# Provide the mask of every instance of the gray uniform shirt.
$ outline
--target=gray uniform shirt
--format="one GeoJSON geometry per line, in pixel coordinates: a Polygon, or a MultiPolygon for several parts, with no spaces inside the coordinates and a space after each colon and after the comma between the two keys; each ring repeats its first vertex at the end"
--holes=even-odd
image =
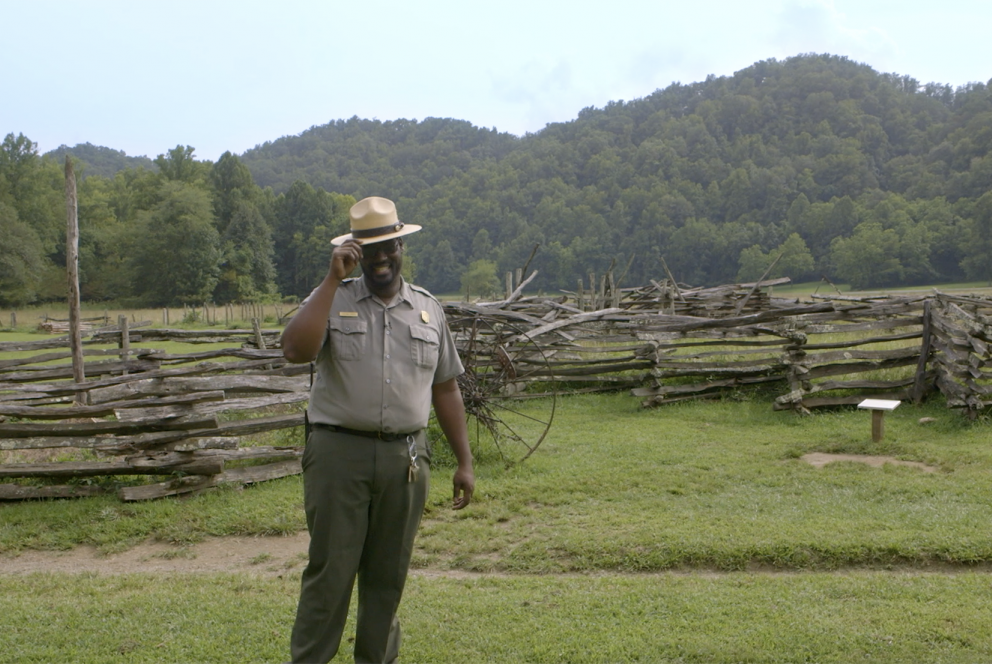
{"type": "Polygon", "coordinates": [[[311,392],[308,413],[311,422],[335,425],[361,430],[394,433],[412,432],[427,427],[430,411],[432,385],[454,378],[464,371],[439,302],[424,289],[403,282],[400,290],[388,305],[369,291],[362,277],[341,282],[334,297],[323,344],[316,359],[317,373],[311,392]]]}

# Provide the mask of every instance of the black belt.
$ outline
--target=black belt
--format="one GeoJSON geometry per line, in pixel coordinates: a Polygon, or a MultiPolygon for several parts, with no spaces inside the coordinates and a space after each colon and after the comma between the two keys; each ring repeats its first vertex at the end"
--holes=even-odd
{"type": "Polygon", "coordinates": [[[377,431],[369,431],[353,429],[341,426],[322,423],[312,423],[311,427],[352,435],[376,439],[388,442],[399,440],[405,440],[408,436],[415,435],[420,431],[406,433],[392,433],[377,431]]]}

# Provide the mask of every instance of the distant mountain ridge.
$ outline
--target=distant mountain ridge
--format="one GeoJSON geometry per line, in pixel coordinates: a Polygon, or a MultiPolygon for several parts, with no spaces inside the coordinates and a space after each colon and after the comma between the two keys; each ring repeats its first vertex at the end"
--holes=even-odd
{"type": "Polygon", "coordinates": [[[71,147],[64,144],[42,155],[63,162],[66,154],[70,154],[83,163],[82,177],[97,176],[111,178],[119,171],[131,168],[144,168],[157,172],[157,167],[148,156],[129,156],[124,152],[107,147],[94,145],[88,142],[71,147]]]}
{"type": "MultiPolygon", "coordinates": [[[[274,237],[274,260],[281,292],[303,295],[326,263],[313,249],[347,228],[347,202],[374,194],[395,199],[403,221],[424,226],[406,254],[418,282],[439,293],[455,293],[470,270],[493,276],[471,292],[483,292],[508,271],[527,265],[540,272],[530,287],[552,292],[600,278],[613,266],[628,266],[625,285],[657,279],[662,260],[680,282],[703,285],[756,280],[778,261],[770,275],[805,280],[826,276],[860,288],[992,279],[992,86],[983,82],[953,87],[881,72],[842,56],[808,54],[758,62],[730,75],[687,84],[676,83],[638,99],[583,109],[572,119],[520,137],[455,119],[337,120],[259,145],[239,156],[226,153],[215,164],[194,161],[191,147],[172,150],[159,179],[196,181],[214,197],[217,231],[233,237],[226,215],[240,204],[229,190],[253,191],[247,199],[274,237]]],[[[111,169],[131,158],[110,149],[83,145],[85,155],[111,169]]],[[[136,198],[118,201],[122,211],[157,200],[138,189],[136,198]]],[[[264,225],[242,209],[240,223],[264,225]]]]}

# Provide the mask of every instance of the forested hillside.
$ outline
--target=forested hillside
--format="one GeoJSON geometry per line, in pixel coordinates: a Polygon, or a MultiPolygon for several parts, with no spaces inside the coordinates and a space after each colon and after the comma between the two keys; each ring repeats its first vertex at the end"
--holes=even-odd
{"type": "Polygon", "coordinates": [[[64,161],[66,155],[70,154],[84,165],[79,177],[99,176],[112,178],[116,172],[130,168],[137,168],[142,167],[154,170],[156,168],[152,160],[145,156],[132,157],[121,151],[89,143],[85,143],[71,147],[64,145],[42,155],[60,161],[64,161]]]}
{"type": "MultiPolygon", "coordinates": [[[[439,292],[453,292],[465,284],[478,294],[506,270],[522,266],[537,243],[541,246],[531,265],[541,271],[533,286],[549,291],[574,287],[578,278],[633,260],[625,283],[638,284],[663,276],[662,257],[680,281],[700,286],[757,278],[778,258],[772,275],[814,280],[822,275],[860,289],[992,277],[992,87],[978,82],[958,89],[878,72],[842,57],[811,55],[761,62],[730,76],[662,89],[641,99],[582,110],[574,121],[550,125],[540,132],[517,137],[456,120],[340,120],[256,147],[239,157],[226,153],[216,164],[195,160],[192,148],[179,147],[154,160],[158,170],[126,168],[109,177],[91,176],[81,185],[84,292],[90,298],[129,298],[150,303],[304,295],[325,272],[329,238],[346,231],[349,203],[368,194],[395,198],[402,219],[425,227],[408,241],[408,262],[417,282],[439,292]]],[[[54,295],[60,251],[60,165],[31,151],[29,139],[10,134],[0,150],[0,237],[20,238],[0,251],[0,298],[8,302],[54,295]]]]}

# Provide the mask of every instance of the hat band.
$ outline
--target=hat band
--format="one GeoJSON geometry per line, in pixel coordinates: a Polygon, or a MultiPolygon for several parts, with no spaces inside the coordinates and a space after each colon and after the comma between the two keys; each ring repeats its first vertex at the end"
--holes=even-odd
{"type": "Polygon", "coordinates": [[[401,221],[392,225],[370,229],[352,230],[351,234],[353,238],[362,239],[381,236],[394,232],[400,231],[404,225],[401,221]]]}

